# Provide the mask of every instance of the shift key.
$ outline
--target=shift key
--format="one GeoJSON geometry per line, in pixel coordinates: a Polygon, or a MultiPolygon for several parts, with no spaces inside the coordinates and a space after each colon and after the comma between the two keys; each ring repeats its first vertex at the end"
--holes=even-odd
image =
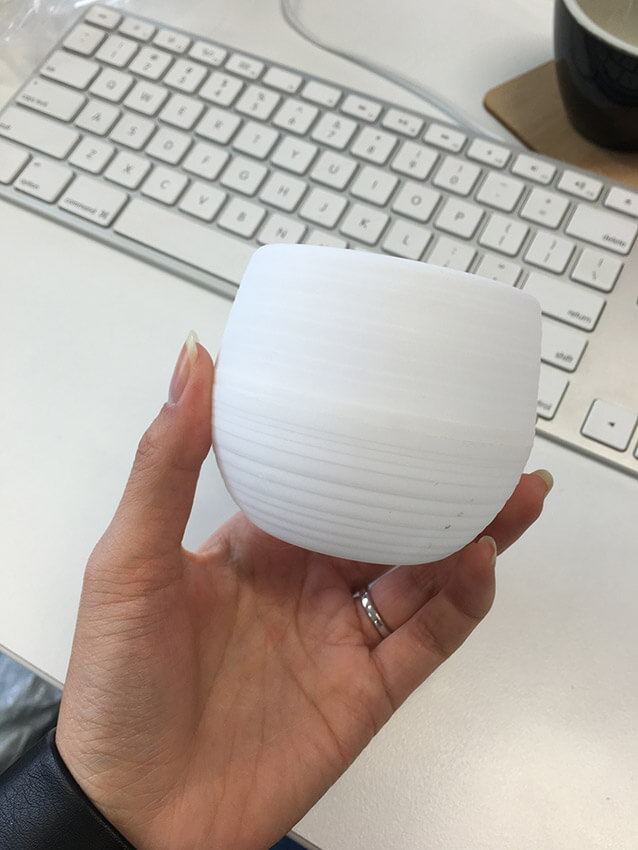
{"type": "Polygon", "coordinates": [[[536,297],[540,304],[542,313],[587,331],[593,330],[605,304],[605,299],[597,294],[589,292],[579,285],[552,278],[548,276],[534,272],[529,274],[528,278],[523,288],[527,293],[536,297]]]}
{"type": "Polygon", "coordinates": [[[80,137],[78,132],[58,122],[34,113],[20,107],[10,106],[0,115],[0,135],[58,159],[64,159],[80,137]]]}

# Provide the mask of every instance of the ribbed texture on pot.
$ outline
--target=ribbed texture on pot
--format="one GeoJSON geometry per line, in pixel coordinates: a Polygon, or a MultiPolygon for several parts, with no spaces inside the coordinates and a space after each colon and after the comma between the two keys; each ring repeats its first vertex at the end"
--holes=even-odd
{"type": "Polygon", "coordinates": [[[268,246],[257,251],[247,270],[232,309],[219,356],[215,383],[214,444],[220,469],[231,495],[252,521],[266,531],[289,542],[331,555],[385,564],[430,562],[461,548],[487,525],[512,493],[531,449],[540,357],[540,312],[536,301],[520,291],[470,275],[415,262],[360,252],[304,246],[268,246]]]}

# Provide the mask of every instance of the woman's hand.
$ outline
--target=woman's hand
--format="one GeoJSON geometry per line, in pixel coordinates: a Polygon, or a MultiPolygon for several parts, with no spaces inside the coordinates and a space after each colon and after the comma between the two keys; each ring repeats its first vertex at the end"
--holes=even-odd
{"type": "Polygon", "coordinates": [[[322,556],[273,539],[237,513],[194,554],[181,548],[200,468],[210,448],[213,364],[206,350],[190,341],[181,353],[166,404],[141,441],[128,485],[111,525],[91,555],[86,572],[73,650],[59,718],[56,743],[73,776],[103,814],[140,850],[264,850],[285,834],[349,765],[407,696],[463,642],[489,609],[494,597],[494,539],[499,552],[513,543],[538,516],[549,485],[542,474],[524,475],[511,499],[485,533],[491,536],[434,565],[400,568],[385,575],[374,587],[374,601],[393,634],[382,640],[353,594],[388,569],[322,556]]]}

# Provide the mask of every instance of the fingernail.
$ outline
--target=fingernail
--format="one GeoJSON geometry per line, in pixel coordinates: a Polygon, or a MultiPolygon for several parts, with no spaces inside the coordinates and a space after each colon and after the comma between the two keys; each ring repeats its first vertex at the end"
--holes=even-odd
{"type": "Polygon", "coordinates": [[[545,496],[549,493],[554,485],[554,481],[553,477],[550,472],[544,469],[539,469],[531,473],[538,476],[545,482],[547,488],[545,496]]]}
{"type": "Polygon", "coordinates": [[[191,330],[181,350],[171,381],[169,389],[169,404],[175,404],[179,401],[188,382],[189,377],[198,355],[197,346],[198,338],[195,332],[191,330]]]}
{"type": "Polygon", "coordinates": [[[492,548],[493,552],[491,561],[491,565],[494,566],[496,561],[497,553],[497,547],[494,538],[488,535],[484,535],[478,540],[478,544],[479,543],[485,542],[490,544],[492,548]]]}

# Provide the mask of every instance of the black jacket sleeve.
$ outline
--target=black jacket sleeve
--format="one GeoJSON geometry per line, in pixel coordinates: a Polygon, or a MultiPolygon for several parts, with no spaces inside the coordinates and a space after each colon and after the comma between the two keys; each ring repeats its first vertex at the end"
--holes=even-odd
{"type": "Polygon", "coordinates": [[[55,744],[55,728],[0,776],[0,849],[5,850],[135,850],[131,844],[101,815],[75,781],[62,759],[55,744]]]}

